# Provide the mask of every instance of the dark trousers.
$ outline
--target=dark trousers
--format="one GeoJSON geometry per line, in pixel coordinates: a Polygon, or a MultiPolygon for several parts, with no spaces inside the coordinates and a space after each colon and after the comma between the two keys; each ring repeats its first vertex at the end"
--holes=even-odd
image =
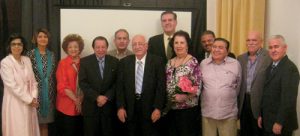
{"type": "Polygon", "coordinates": [[[63,113],[59,111],[57,111],[57,122],[58,132],[60,136],[83,136],[83,120],[82,116],[78,115],[79,116],[70,116],[63,113]]]}
{"type": "Polygon", "coordinates": [[[142,104],[140,100],[136,100],[134,110],[134,115],[132,120],[130,120],[126,123],[128,132],[128,136],[159,136],[157,128],[157,124],[156,123],[152,123],[152,121],[149,116],[148,118],[143,116],[142,109],[142,104]]]}
{"type": "Polygon", "coordinates": [[[192,107],[194,108],[184,109],[174,110],[170,110],[167,115],[169,120],[169,135],[172,136],[198,136],[199,134],[199,123],[197,119],[198,119],[200,113],[198,107],[192,107]]]}
{"type": "Polygon", "coordinates": [[[262,131],[263,130],[259,128],[257,123],[257,119],[254,118],[251,107],[250,94],[246,93],[244,99],[243,108],[241,114],[240,123],[241,127],[240,136],[261,136],[263,135],[262,131]]]}
{"type": "Polygon", "coordinates": [[[268,132],[264,131],[263,134],[263,136],[292,136],[292,132],[288,131],[290,132],[285,132],[283,131],[281,135],[275,135],[274,133],[270,132],[268,132]]]}
{"type": "Polygon", "coordinates": [[[110,111],[112,111],[112,107],[111,103],[107,102],[104,106],[106,107],[99,108],[99,110],[98,115],[92,116],[85,116],[83,117],[84,123],[84,136],[112,136],[114,135],[113,130],[113,119],[112,115],[115,114],[110,111]],[[109,111],[103,111],[105,110],[111,110],[109,111]]]}

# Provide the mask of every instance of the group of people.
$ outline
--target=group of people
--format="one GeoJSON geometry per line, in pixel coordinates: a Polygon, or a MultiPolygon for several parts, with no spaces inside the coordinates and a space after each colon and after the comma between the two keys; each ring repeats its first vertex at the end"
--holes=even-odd
{"type": "Polygon", "coordinates": [[[68,54],[66,58],[61,59],[57,66],[55,55],[49,48],[50,34],[46,29],[40,29],[34,34],[32,42],[37,46],[30,51],[26,51],[26,41],[20,34],[12,34],[8,40],[8,55],[1,62],[0,72],[4,85],[4,92],[2,112],[2,132],[4,136],[48,136],[48,124],[56,120],[59,134],[63,136],[74,136],[78,135],[93,136],[103,135],[108,136],[118,135],[139,136],[157,136],[161,135],[180,136],[237,136],[238,128],[236,121],[240,120],[240,136],[270,136],[274,135],[291,136],[293,131],[298,128],[297,120],[296,105],[299,81],[299,71],[293,62],[289,60],[286,54],[287,48],[284,37],[277,34],[268,40],[268,50],[264,50],[262,35],[255,31],[249,32],[246,43],[248,51],[235,59],[235,55],[229,52],[230,45],[229,41],[223,38],[216,38],[213,32],[208,30],[202,33],[200,40],[205,52],[201,53],[203,60],[193,55],[191,39],[188,33],[181,30],[176,32],[177,16],[173,11],[165,11],[161,15],[162,34],[151,37],[148,42],[145,36],[139,34],[134,36],[131,40],[132,51],[127,49],[130,42],[129,34],[126,29],[120,29],[115,32],[114,37],[115,50],[108,51],[109,44],[106,38],[102,36],[95,37],[92,43],[94,53],[80,59],[80,54],[84,48],[83,38],[77,34],[69,34],[62,40],[62,50],[68,54]]]}

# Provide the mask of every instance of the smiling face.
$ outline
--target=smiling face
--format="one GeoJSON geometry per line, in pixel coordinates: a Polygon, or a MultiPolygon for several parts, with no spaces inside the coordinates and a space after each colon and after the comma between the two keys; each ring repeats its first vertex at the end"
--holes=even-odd
{"type": "Polygon", "coordinates": [[[287,49],[287,45],[280,39],[270,39],[268,43],[269,54],[273,61],[276,62],[282,59],[286,54],[287,49]]]}
{"type": "Polygon", "coordinates": [[[47,35],[43,32],[39,32],[36,38],[37,44],[39,46],[46,47],[47,46],[49,41],[47,40],[49,40],[47,35]]]}
{"type": "Polygon", "coordinates": [[[228,54],[228,52],[226,48],[226,43],[222,41],[216,41],[213,43],[212,50],[212,57],[214,61],[223,61],[228,54]]]}
{"type": "Polygon", "coordinates": [[[108,45],[107,45],[105,40],[98,40],[100,39],[96,40],[94,44],[94,48],[92,49],[94,49],[94,53],[95,53],[97,57],[102,57],[106,55],[107,51],[108,45]]]}
{"type": "Polygon", "coordinates": [[[80,52],[79,44],[75,41],[71,41],[71,43],[70,41],[67,47],[67,54],[72,57],[74,58],[79,56],[80,52]]]}
{"type": "Polygon", "coordinates": [[[188,52],[188,44],[184,36],[178,36],[174,37],[174,50],[177,56],[185,56],[188,52]]]}
{"type": "Polygon", "coordinates": [[[164,33],[166,33],[168,35],[172,35],[175,31],[177,25],[177,21],[174,16],[174,15],[170,13],[168,14],[164,14],[161,18],[161,25],[163,29],[164,33]]]}
{"type": "Polygon", "coordinates": [[[256,54],[257,51],[261,48],[262,48],[263,41],[261,37],[260,33],[256,32],[250,32],[247,37],[246,43],[247,45],[248,52],[251,54],[256,54]]]}
{"type": "Polygon", "coordinates": [[[144,36],[140,35],[137,35],[133,37],[132,40],[132,47],[133,51],[137,58],[141,59],[147,52],[148,48],[148,44],[147,44],[144,36]]]}
{"type": "Polygon", "coordinates": [[[15,39],[10,42],[10,47],[11,51],[10,49],[12,55],[15,56],[21,56],[23,49],[23,42],[22,44],[21,39],[15,39]]]}
{"type": "Polygon", "coordinates": [[[201,42],[203,47],[206,52],[211,52],[211,48],[214,42],[214,38],[215,39],[213,35],[211,34],[206,34],[202,36],[201,37],[201,42]]]}

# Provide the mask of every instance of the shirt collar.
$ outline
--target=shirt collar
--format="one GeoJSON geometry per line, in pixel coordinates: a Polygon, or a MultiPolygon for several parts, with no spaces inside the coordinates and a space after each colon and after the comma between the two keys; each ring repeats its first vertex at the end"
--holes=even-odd
{"type": "MultiPolygon", "coordinates": [[[[257,51],[256,52],[256,56],[260,56],[262,53],[262,48],[261,48],[257,51]]],[[[248,57],[250,55],[249,51],[248,53],[247,51],[248,57]]]]}
{"type": "Polygon", "coordinates": [[[145,54],[141,60],[138,60],[137,56],[136,59],[136,64],[138,61],[142,61],[143,64],[145,64],[145,62],[147,54],[145,54]]]}

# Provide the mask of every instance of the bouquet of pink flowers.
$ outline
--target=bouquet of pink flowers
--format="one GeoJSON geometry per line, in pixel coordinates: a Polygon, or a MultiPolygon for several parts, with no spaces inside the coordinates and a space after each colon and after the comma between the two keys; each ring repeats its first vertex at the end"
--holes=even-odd
{"type": "Polygon", "coordinates": [[[198,86],[193,86],[193,84],[194,84],[192,80],[187,77],[189,76],[181,76],[179,79],[179,80],[175,88],[175,93],[180,94],[196,94],[197,92],[198,86]]]}

